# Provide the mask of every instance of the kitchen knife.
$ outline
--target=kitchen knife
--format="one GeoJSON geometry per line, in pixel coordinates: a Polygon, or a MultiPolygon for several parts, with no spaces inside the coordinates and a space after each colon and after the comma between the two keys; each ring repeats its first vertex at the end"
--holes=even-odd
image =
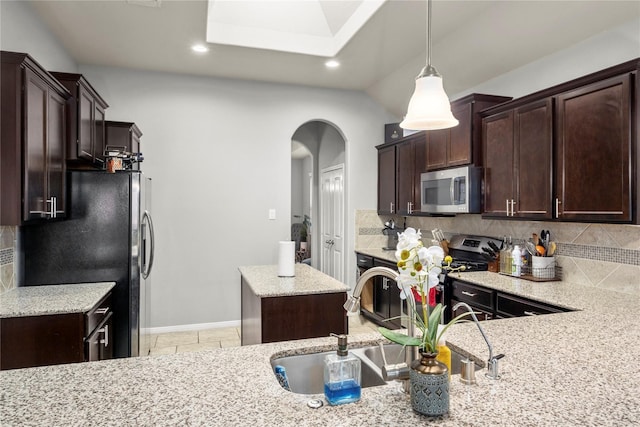
{"type": "Polygon", "coordinates": [[[488,248],[483,246],[481,249],[482,249],[482,251],[486,253],[490,256],[492,260],[496,258],[496,253],[492,250],[488,248]]]}
{"type": "Polygon", "coordinates": [[[496,254],[500,252],[500,248],[493,242],[492,241],[488,241],[488,244],[489,246],[496,254]]]}

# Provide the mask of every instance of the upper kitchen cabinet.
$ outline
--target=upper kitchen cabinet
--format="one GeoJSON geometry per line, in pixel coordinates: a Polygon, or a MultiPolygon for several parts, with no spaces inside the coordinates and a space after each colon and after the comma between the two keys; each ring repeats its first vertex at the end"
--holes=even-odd
{"type": "Polygon", "coordinates": [[[396,200],[396,173],[395,169],[396,161],[396,155],[395,144],[388,146],[382,146],[378,147],[378,214],[395,214],[397,205],[396,200]]]}
{"type": "Polygon", "coordinates": [[[69,168],[103,168],[105,161],[104,155],[105,143],[105,111],[109,106],[81,74],[52,72],[53,76],[73,95],[67,114],[68,133],[67,146],[67,160],[69,168]]]}
{"type": "Polygon", "coordinates": [[[409,215],[418,212],[420,207],[420,174],[424,171],[426,162],[426,132],[418,132],[402,139],[401,142],[377,146],[378,152],[378,214],[390,214],[409,215]]]}
{"type": "Polygon", "coordinates": [[[638,222],[638,190],[640,177],[637,172],[638,158],[638,128],[637,115],[640,98],[638,72],[640,61],[636,59],[535,93],[486,110],[482,112],[485,177],[484,217],[505,217],[592,222],[638,222]]]}
{"type": "Polygon", "coordinates": [[[485,168],[484,217],[513,217],[535,219],[552,219],[552,118],[552,99],[544,99],[515,108],[511,108],[487,117],[483,121],[484,160],[485,168]]]}
{"type": "Polygon", "coordinates": [[[36,221],[66,217],[65,147],[66,128],[65,115],[70,95],[64,87],[27,54],[1,51],[1,101],[0,186],[2,197],[0,203],[0,225],[21,225],[36,221]]]}
{"type": "Polygon", "coordinates": [[[557,217],[561,219],[587,221],[627,222],[632,220],[631,174],[633,170],[631,136],[632,127],[631,122],[631,74],[625,74],[560,94],[556,97],[558,106],[556,114],[557,129],[556,142],[557,163],[556,168],[556,201],[557,217]]]}
{"type": "Polygon", "coordinates": [[[513,98],[481,94],[473,94],[451,102],[452,113],[460,123],[452,128],[427,132],[426,168],[420,172],[470,164],[482,167],[482,124],[479,112],[485,109],[508,101],[513,98]]]}
{"type": "MultiPolygon", "coordinates": [[[[122,151],[128,152],[134,154],[141,152],[140,145],[140,141],[142,133],[135,123],[129,122],[105,121],[106,147],[116,147],[122,151]]],[[[134,170],[140,170],[140,162],[134,162],[130,168],[134,170]]]]}

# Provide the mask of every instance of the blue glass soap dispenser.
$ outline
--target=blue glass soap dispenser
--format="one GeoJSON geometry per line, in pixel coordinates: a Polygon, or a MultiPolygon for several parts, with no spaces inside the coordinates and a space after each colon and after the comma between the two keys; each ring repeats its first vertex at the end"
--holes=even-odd
{"type": "Polygon", "coordinates": [[[330,405],[337,405],[359,401],[361,394],[361,362],[359,358],[347,352],[347,335],[337,335],[332,333],[331,336],[338,337],[338,349],[336,354],[330,354],[325,357],[324,366],[324,391],[325,397],[330,405]]]}

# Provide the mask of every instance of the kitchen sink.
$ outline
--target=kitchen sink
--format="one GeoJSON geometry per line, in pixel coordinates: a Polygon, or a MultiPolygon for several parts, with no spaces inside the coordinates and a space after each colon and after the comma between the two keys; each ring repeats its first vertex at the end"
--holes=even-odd
{"type": "MultiPolygon", "coordinates": [[[[271,363],[272,367],[280,366],[284,367],[290,390],[294,393],[305,394],[319,394],[324,393],[324,359],[327,354],[336,354],[335,350],[325,352],[290,356],[272,359],[271,363]]],[[[361,363],[361,388],[383,385],[387,383],[382,378],[381,372],[370,365],[366,363],[361,363]]],[[[350,353],[355,355],[362,359],[360,350],[350,350],[350,353]]]]}
{"type": "MultiPolygon", "coordinates": [[[[304,394],[320,394],[324,392],[324,357],[329,354],[335,354],[335,350],[324,352],[289,356],[271,359],[271,367],[282,366],[285,370],[290,392],[304,394]]],[[[349,353],[361,359],[361,387],[364,388],[382,385],[386,384],[382,376],[381,370],[383,362],[379,345],[355,349],[350,349],[349,353]]],[[[405,348],[398,344],[388,344],[384,346],[386,359],[388,364],[397,364],[405,361],[405,348]]],[[[467,357],[452,350],[452,375],[459,374],[461,369],[461,361],[467,357]]],[[[475,369],[479,370],[483,367],[475,362],[475,369]]]]}
{"type": "MultiPolygon", "coordinates": [[[[405,360],[405,350],[406,348],[398,344],[388,344],[384,346],[385,355],[387,363],[391,365],[404,362],[405,360]]],[[[380,368],[383,366],[383,362],[381,352],[379,346],[374,346],[362,349],[365,357],[380,368]]],[[[461,361],[468,358],[466,356],[451,349],[451,375],[456,375],[461,373],[461,361]]],[[[474,365],[476,371],[483,367],[476,362],[474,365]]]]}

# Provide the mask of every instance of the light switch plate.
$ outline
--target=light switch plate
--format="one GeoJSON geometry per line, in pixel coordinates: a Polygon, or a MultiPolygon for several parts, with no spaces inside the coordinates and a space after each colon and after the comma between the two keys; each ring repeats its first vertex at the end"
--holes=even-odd
{"type": "Polygon", "coordinates": [[[268,219],[271,220],[275,220],[276,218],[276,210],[274,209],[269,209],[268,215],[268,219]]]}

